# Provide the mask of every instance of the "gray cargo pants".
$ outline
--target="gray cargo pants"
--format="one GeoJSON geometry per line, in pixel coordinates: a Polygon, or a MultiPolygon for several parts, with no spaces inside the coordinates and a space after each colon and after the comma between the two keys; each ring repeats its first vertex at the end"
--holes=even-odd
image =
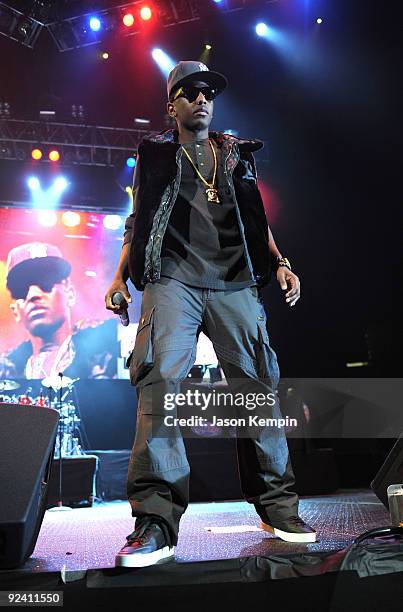
{"type": "MultiPolygon", "coordinates": [[[[136,433],[127,475],[127,494],[133,517],[152,515],[164,520],[169,528],[173,544],[177,543],[180,519],[188,504],[190,472],[180,428],[175,429],[175,435],[167,437],[152,436],[166,412],[155,394],[156,387],[170,393],[180,391],[180,381],[186,378],[195,360],[198,334],[201,330],[211,339],[219,362],[227,380],[243,381],[243,385],[250,383],[254,392],[271,392],[278,386],[279,374],[276,354],[270,346],[263,303],[256,286],[234,290],[221,290],[197,288],[167,277],[162,277],[157,281],[146,285],[142,297],[141,314],[134,349],[129,360],[131,382],[135,385],[138,399],[136,433]]],[[[253,438],[237,438],[236,443],[241,489],[246,500],[254,505],[258,514],[263,521],[283,519],[298,514],[298,496],[292,489],[295,482],[284,430],[269,427],[253,438]]],[[[278,401],[266,417],[280,418],[278,401]]]]}

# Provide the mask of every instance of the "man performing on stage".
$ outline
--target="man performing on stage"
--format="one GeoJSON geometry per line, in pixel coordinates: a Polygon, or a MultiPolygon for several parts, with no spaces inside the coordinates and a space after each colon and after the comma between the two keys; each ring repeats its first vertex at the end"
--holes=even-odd
{"type": "MultiPolygon", "coordinates": [[[[227,381],[241,381],[267,393],[275,390],[280,379],[276,355],[270,346],[260,288],[266,284],[273,270],[291,308],[301,296],[299,282],[288,261],[279,251],[268,226],[257,180],[253,152],[263,147],[261,141],[239,139],[220,132],[209,132],[215,98],[227,85],[227,79],[199,62],[182,60],[169,74],[167,85],[167,112],[177,121],[177,128],[144,139],[139,147],[133,189],[133,212],[127,219],[123,246],[115,277],[105,297],[106,307],[119,315],[123,306],[113,306],[112,295],[118,291],[131,302],[126,282],[130,278],[137,289],[143,292],[140,318],[135,345],[130,360],[130,375],[138,396],[136,435],[128,471],[127,492],[136,526],[116,558],[116,565],[131,567],[146,566],[172,559],[178,538],[179,522],[188,505],[189,467],[181,435],[176,431],[176,438],[153,435],[164,417],[164,406],[156,398],[157,387],[168,392],[177,391],[194,363],[198,333],[202,330],[210,338],[227,381]]],[[[289,542],[315,542],[316,532],[298,516],[298,495],[293,491],[294,477],[284,431],[264,427],[257,436],[237,438],[237,453],[242,492],[246,500],[255,506],[263,529],[289,542]]],[[[266,417],[280,417],[278,402],[272,407],[267,407],[266,417]]]]}

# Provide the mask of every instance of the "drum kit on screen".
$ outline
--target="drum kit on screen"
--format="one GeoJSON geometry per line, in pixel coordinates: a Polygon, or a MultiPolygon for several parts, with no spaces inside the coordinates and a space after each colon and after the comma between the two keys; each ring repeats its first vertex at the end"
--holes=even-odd
{"type": "Polygon", "coordinates": [[[67,397],[71,393],[73,386],[77,379],[73,379],[61,375],[46,378],[41,381],[41,392],[37,395],[31,395],[32,391],[32,387],[28,387],[22,395],[17,390],[22,386],[19,382],[12,380],[0,380],[0,404],[12,404],[44,408],[53,408],[58,410],[60,416],[58,433],[55,446],[54,457],[56,459],[60,457],[60,446],[62,451],[62,457],[85,454],[80,445],[80,420],[77,409],[73,401],[67,397]]]}

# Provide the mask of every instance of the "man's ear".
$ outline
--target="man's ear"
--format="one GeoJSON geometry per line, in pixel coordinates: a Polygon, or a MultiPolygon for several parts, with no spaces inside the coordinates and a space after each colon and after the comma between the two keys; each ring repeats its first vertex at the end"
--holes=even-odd
{"type": "Polygon", "coordinates": [[[18,304],[14,301],[10,303],[10,309],[12,312],[15,320],[18,324],[21,320],[21,316],[20,311],[18,304]]]}
{"type": "Polygon", "coordinates": [[[167,105],[167,112],[171,117],[175,117],[177,116],[177,112],[176,111],[173,103],[172,102],[168,102],[167,105]]]}

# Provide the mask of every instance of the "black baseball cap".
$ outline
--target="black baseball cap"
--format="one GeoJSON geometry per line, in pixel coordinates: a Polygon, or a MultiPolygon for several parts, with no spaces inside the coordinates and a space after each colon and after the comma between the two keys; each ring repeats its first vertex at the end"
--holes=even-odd
{"type": "Polygon", "coordinates": [[[22,293],[31,285],[41,280],[45,279],[54,283],[59,282],[69,276],[71,272],[71,265],[63,256],[59,248],[54,245],[45,243],[35,242],[33,243],[26,243],[13,248],[9,253],[6,266],[6,285],[13,297],[17,297],[22,293]]]}
{"type": "Polygon", "coordinates": [[[220,73],[212,71],[203,63],[199,61],[180,61],[171,71],[168,76],[167,83],[167,94],[169,99],[174,90],[185,84],[186,82],[198,80],[206,83],[216,90],[218,95],[222,92],[228,84],[226,77],[220,73]]]}

